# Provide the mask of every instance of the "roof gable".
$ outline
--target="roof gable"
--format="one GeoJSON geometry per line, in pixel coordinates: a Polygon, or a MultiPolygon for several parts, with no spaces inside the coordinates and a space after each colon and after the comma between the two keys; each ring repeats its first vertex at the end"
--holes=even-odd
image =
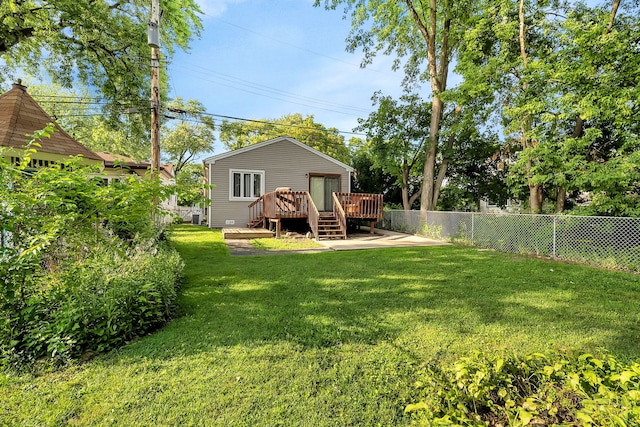
{"type": "Polygon", "coordinates": [[[75,140],[69,135],[48,115],[26,91],[26,87],[19,84],[14,84],[12,89],[0,96],[0,146],[16,148],[24,148],[28,140],[27,134],[31,135],[36,131],[44,129],[49,123],[53,123],[56,131],[48,138],[44,138],[39,141],[40,147],[38,151],[66,156],[72,156],[81,155],[87,159],[102,160],[99,156],[75,140]]]}
{"type": "MultiPolygon", "coordinates": [[[[95,154],[104,160],[105,167],[112,168],[123,167],[133,169],[137,169],[146,171],[151,169],[151,162],[138,162],[126,156],[107,152],[96,152],[95,154]]],[[[175,176],[174,167],[170,164],[160,164],[160,171],[168,177],[173,179],[175,176]]]]}
{"type": "Polygon", "coordinates": [[[268,146],[275,143],[284,141],[289,142],[311,152],[320,157],[342,167],[351,173],[355,170],[352,167],[345,164],[332,157],[321,152],[291,137],[285,136],[275,138],[254,144],[235,150],[230,151],[209,157],[203,160],[203,163],[208,164],[213,164],[218,160],[228,158],[260,148],[268,146]]]}

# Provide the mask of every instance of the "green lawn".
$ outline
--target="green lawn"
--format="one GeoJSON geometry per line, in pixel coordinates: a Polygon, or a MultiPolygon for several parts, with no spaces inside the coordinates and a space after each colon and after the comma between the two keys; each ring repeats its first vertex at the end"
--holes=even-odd
{"type": "Polygon", "coordinates": [[[257,249],[267,251],[273,250],[277,251],[282,250],[295,250],[312,249],[323,248],[325,247],[313,240],[305,238],[284,238],[279,238],[281,239],[269,238],[259,238],[251,240],[251,245],[257,249]]]}
{"type": "Polygon", "coordinates": [[[413,383],[421,377],[424,365],[436,359],[446,363],[479,350],[492,354],[541,352],[552,349],[599,353],[609,352],[622,358],[640,359],[640,276],[453,246],[330,252],[268,256],[230,257],[219,232],[191,226],[177,226],[170,236],[186,262],[186,282],[182,292],[180,317],[158,332],[111,353],[68,369],[37,375],[0,374],[0,425],[124,425],[290,426],[407,425],[412,420],[403,414],[404,406],[418,399],[413,383]]]}

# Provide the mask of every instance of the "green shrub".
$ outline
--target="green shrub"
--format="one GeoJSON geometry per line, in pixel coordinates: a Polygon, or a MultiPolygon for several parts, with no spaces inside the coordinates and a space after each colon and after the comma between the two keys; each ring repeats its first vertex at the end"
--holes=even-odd
{"type": "Polygon", "coordinates": [[[138,248],[125,251],[100,245],[91,251],[81,263],[77,262],[38,279],[34,291],[26,300],[23,308],[18,312],[5,312],[3,317],[8,321],[3,329],[2,348],[6,360],[27,361],[45,357],[60,361],[75,357],[87,351],[100,352],[119,346],[131,339],[153,330],[170,319],[173,313],[179,281],[183,264],[177,252],[163,243],[154,251],[138,248]]]}
{"type": "MultiPolygon", "coordinates": [[[[28,148],[20,165],[11,164],[0,157],[0,364],[25,362],[44,357],[65,360],[87,351],[101,351],[115,347],[164,323],[172,314],[182,263],[177,253],[166,245],[162,230],[157,227],[155,219],[161,213],[158,201],[163,200],[170,189],[163,187],[158,179],[134,179],[111,186],[102,186],[94,170],[82,166],[79,159],[30,172],[25,168],[34,149],[28,148]]],[[[45,131],[34,138],[46,136],[45,131]]]]}
{"type": "Polygon", "coordinates": [[[461,359],[449,367],[443,367],[437,362],[429,366],[424,381],[416,383],[424,400],[406,407],[405,413],[413,413],[417,424],[429,426],[515,426],[536,425],[627,426],[640,424],[640,363],[623,364],[611,356],[599,359],[587,353],[576,358],[562,354],[536,354],[522,357],[514,356],[505,358],[477,355],[461,359]]]}

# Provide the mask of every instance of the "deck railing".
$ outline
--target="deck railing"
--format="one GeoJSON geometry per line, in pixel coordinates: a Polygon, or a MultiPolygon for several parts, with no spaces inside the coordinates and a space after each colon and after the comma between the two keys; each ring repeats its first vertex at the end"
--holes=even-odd
{"type": "Polygon", "coordinates": [[[261,197],[252,202],[249,206],[249,214],[250,222],[258,221],[257,220],[264,217],[264,198],[262,195],[261,197]]]}
{"type": "MultiPolygon", "coordinates": [[[[264,227],[266,227],[267,218],[307,218],[313,232],[317,237],[320,214],[309,193],[305,191],[273,191],[265,194],[249,205],[251,223],[257,223],[262,218],[264,227]]],[[[351,193],[333,193],[333,212],[343,231],[347,229],[347,218],[364,219],[374,222],[383,218],[383,196],[379,194],[351,193]]]]}
{"type": "Polygon", "coordinates": [[[309,198],[307,192],[301,191],[286,191],[284,192],[271,192],[264,195],[264,204],[263,215],[268,218],[306,218],[308,209],[307,207],[309,198]]]}
{"type": "Polygon", "coordinates": [[[306,193],[308,202],[308,223],[312,231],[315,238],[317,238],[319,234],[319,221],[320,215],[318,210],[315,204],[308,193],[306,193]]]}
{"type": "Polygon", "coordinates": [[[344,209],[346,218],[356,218],[374,220],[379,221],[383,216],[384,211],[383,198],[383,194],[350,193],[334,193],[337,201],[344,209]]]}
{"type": "Polygon", "coordinates": [[[335,217],[338,221],[340,225],[341,232],[346,234],[347,226],[347,220],[345,215],[345,211],[338,197],[337,193],[334,192],[332,195],[333,199],[333,212],[335,217]]]}

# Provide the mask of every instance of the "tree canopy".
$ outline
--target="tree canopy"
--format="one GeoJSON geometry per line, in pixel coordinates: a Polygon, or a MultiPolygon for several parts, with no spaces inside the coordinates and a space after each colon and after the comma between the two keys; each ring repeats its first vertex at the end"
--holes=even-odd
{"type": "Polygon", "coordinates": [[[418,1],[406,0],[402,2],[379,0],[316,0],[315,5],[325,4],[327,8],[334,9],[341,5],[345,7],[345,16],[351,15],[352,29],[347,39],[347,49],[352,52],[359,48],[363,49],[364,55],[363,65],[370,63],[373,57],[379,53],[390,54],[395,53],[397,57],[393,67],[400,68],[400,60],[404,57],[405,85],[409,91],[417,82],[428,81],[431,91],[431,106],[429,132],[429,139],[425,152],[421,199],[421,210],[434,210],[438,200],[442,182],[441,175],[446,173],[447,162],[438,163],[440,132],[446,105],[442,96],[447,89],[447,82],[449,75],[449,67],[475,8],[475,3],[467,0],[432,0],[427,4],[418,1]]]}
{"type": "Polygon", "coordinates": [[[174,170],[177,176],[186,165],[194,159],[196,155],[212,150],[215,138],[214,133],[215,126],[212,117],[205,114],[207,109],[198,101],[194,100],[185,101],[179,97],[166,104],[167,114],[179,120],[179,124],[166,123],[161,130],[162,138],[161,145],[166,161],[174,165],[174,170]]]}
{"type": "Polygon", "coordinates": [[[371,113],[367,119],[360,119],[356,131],[365,131],[368,141],[368,152],[373,162],[373,166],[378,168],[394,177],[402,192],[402,202],[404,210],[409,210],[420,194],[422,179],[421,171],[424,160],[424,152],[429,138],[430,104],[421,101],[416,95],[411,96],[405,95],[398,101],[386,96],[376,93],[373,98],[374,104],[378,105],[377,111],[371,113]]]}
{"type": "MultiPolygon", "coordinates": [[[[0,4],[0,58],[4,60],[10,70],[24,69],[30,72],[45,72],[56,83],[69,88],[77,81],[97,90],[109,102],[104,108],[112,114],[118,114],[125,108],[148,108],[149,90],[148,77],[150,73],[149,62],[150,52],[147,42],[147,27],[150,14],[150,2],[139,0],[3,0],[0,4]]],[[[161,41],[165,55],[171,56],[176,48],[186,49],[191,38],[199,35],[202,25],[199,16],[200,10],[195,0],[164,0],[162,4],[161,41]]],[[[4,80],[15,76],[5,74],[0,76],[4,80]]]]}
{"type": "Polygon", "coordinates": [[[228,150],[233,150],[259,142],[281,136],[289,136],[296,139],[317,150],[345,163],[349,164],[349,151],[344,142],[344,138],[336,128],[327,128],[323,125],[314,121],[314,117],[311,115],[304,117],[300,114],[290,114],[277,119],[266,119],[241,122],[240,121],[232,122],[225,119],[220,126],[220,140],[228,150]]]}
{"type": "MultiPolygon", "coordinates": [[[[479,159],[450,151],[457,144],[481,144],[467,149],[466,153],[486,153],[485,165],[472,174],[486,168],[488,188],[476,194],[495,193],[495,178],[507,176],[510,193],[521,199],[532,213],[548,211],[550,203],[558,213],[584,199],[590,203],[581,212],[611,215],[640,214],[640,176],[637,168],[639,131],[638,121],[640,93],[637,79],[640,62],[637,37],[640,27],[639,3],[615,1],[596,7],[577,2],[514,0],[432,0],[428,2],[369,0],[316,0],[315,4],[332,9],[344,6],[344,17],[351,18],[352,28],[347,38],[347,51],[363,50],[365,66],[378,54],[396,55],[394,68],[405,67],[405,91],[416,91],[420,82],[429,82],[431,102],[429,141],[425,146],[421,209],[435,209],[440,197],[442,182],[446,183],[448,193],[462,170],[477,169],[479,159]],[[503,133],[499,143],[492,135],[493,148],[485,152],[487,136],[478,137],[481,128],[491,128],[503,133]],[[455,87],[448,87],[451,63],[462,82],[455,87]]],[[[506,192],[499,192],[491,198],[503,199],[506,192]]]]}
{"type": "Polygon", "coordinates": [[[43,84],[33,77],[28,77],[26,82],[29,92],[42,108],[68,133],[75,139],[93,151],[104,151],[127,156],[140,161],[150,158],[148,115],[137,109],[124,110],[116,116],[110,117],[104,115],[102,111],[103,102],[94,95],[86,86],[77,85],[71,90],[54,83],[43,84]]]}
{"type": "Polygon", "coordinates": [[[638,213],[638,177],[631,165],[637,155],[639,128],[636,118],[640,107],[637,78],[640,62],[637,43],[632,42],[637,36],[640,20],[632,8],[626,11],[601,7],[588,7],[582,4],[562,5],[551,2],[507,1],[490,2],[475,18],[473,31],[468,33],[456,69],[464,78],[462,87],[494,97],[483,108],[499,111],[505,132],[511,165],[510,182],[516,193],[520,192],[532,213],[542,213],[545,199],[554,202],[556,211],[561,212],[574,198],[588,192],[591,199],[589,212],[611,215],[638,213]]]}

